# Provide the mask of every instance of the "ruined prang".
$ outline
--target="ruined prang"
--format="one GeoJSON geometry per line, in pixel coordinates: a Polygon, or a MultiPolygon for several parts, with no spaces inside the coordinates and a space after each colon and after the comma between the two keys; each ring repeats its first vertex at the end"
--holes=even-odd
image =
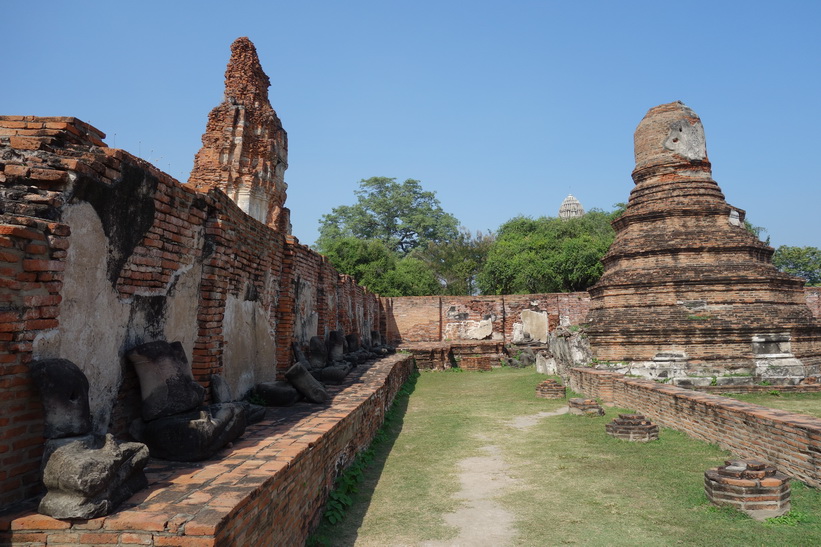
{"type": "Polygon", "coordinates": [[[225,75],[225,93],[223,102],[210,112],[205,133],[202,138],[203,146],[196,155],[193,169],[188,182],[202,192],[210,188],[221,188],[248,215],[283,233],[290,233],[290,219],[288,210],[284,206],[287,186],[284,180],[284,173],[287,168],[287,135],[268,98],[269,79],[261,67],[254,45],[247,37],[240,37],[231,45],[231,56],[225,75]]]}
{"type": "Polygon", "coordinates": [[[635,169],[632,176],[635,183],[625,213],[613,223],[617,237],[603,260],[605,270],[599,282],[589,290],[592,301],[588,333],[595,358],[642,376],[675,379],[675,383],[695,382],[686,376],[703,376],[701,382],[712,376],[748,375],[747,380],[772,379],[773,383],[793,383],[818,372],[821,361],[821,333],[805,301],[803,280],[780,272],[771,263],[773,249],[756,238],[744,225],[745,211],[729,205],[712,177],[701,120],[692,110],[679,101],[651,108],[635,132],[635,169]]]}

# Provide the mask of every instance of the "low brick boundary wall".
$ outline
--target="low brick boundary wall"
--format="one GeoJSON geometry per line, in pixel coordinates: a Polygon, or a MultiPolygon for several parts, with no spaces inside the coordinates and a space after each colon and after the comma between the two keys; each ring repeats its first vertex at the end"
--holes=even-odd
{"type": "Polygon", "coordinates": [[[768,393],[773,391],[777,391],[781,393],[816,393],[821,392],[821,384],[798,384],[794,385],[750,385],[746,386],[742,385],[707,386],[688,388],[692,390],[713,393],[743,394],[768,393]]]}
{"type": "Polygon", "coordinates": [[[415,369],[410,355],[395,355],[355,369],[343,385],[329,388],[333,396],[332,405],[323,407],[302,403],[283,409],[270,409],[265,421],[250,426],[243,437],[212,460],[191,464],[152,460],[147,469],[150,486],[127,501],[112,515],[90,520],[62,521],[38,514],[32,507],[0,518],[0,545],[110,544],[197,547],[236,545],[302,545],[321,516],[321,512],[338,472],[351,463],[357,453],[369,445],[400,388],[415,369]]]}
{"type": "Polygon", "coordinates": [[[444,370],[456,367],[472,371],[489,370],[494,367],[502,366],[502,361],[508,354],[502,342],[489,340],[472,341],[457,340],[445,342],[404,343],[399,346],[398,350],[412,354],[416,361],[416,365],[419,369],[444,370]]]}
{"type": "Polygon", "coordinates": [[[575,391],[640,413],[659,425],[681,431],[694,438],[717,444],[740,457],[764,460],[783,472],[814,487],[821,487],[821,419],[805,415],[773,409],[716,395],[698,392],[643,379],[628,378],[616,373],[575,367],[570,374],[570,387],[575,391]]]}

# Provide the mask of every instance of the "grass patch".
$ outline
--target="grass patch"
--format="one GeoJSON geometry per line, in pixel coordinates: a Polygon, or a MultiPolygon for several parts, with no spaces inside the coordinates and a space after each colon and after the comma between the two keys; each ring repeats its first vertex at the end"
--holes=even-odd
{"type": "Polygon", "coordinates": [[[810,415],[821,418],[821,393],[797,393],[781,392],[776,390],[772,390],[765,393],[743,394],[722,394],[722,395],[742,401],[765,406],[770,408],[810,415]]]}
{"type": "Polygon", "coordinates": [[[793,481],[792,512],[780,518],[759,523],[736,511],[711,506],[703,493],[703,473],[707,468],[722,464],[731,455],[715,446],[692,440],[679,432],[663,429],[658,442],[632,443],[606,436],[603,426],[624,409],[606,408],[606,417],[563,415],[544,418],[524,431],[509,425],[514,418],[559,409],[566,401],[535,398],[535,387],[545,377],[527,369],[502,368],[483,373],[449,374],[422,372],[411,395],[400,397],[397,418],[386,428],[386,441],[375,447],[372,465],[362,471],[363,477],[345,519],[335,526],[325,523],[320,531],[336,546],[416,545],[428,541],[455,539],[459,531],[445,523],[443,516],[465,502],[452,498],[459,490],[458,461],[481,454],[481,447],[490,444],[499,447],[515,485],[498,493],[497,501],[516,517],[512,545],[804,545],[821,543],[821,496],[818,491],[793,481]]]}

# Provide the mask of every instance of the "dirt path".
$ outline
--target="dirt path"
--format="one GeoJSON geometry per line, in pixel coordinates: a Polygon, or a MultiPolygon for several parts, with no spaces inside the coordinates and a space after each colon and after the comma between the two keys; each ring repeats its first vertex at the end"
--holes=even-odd
{"type": "Polygon", "coordinates": [[[552,412],[540,412],[536,414],[528,416],[520,416],[509,422],[506,424],[517,429],[524,430],[537,424],[543,418],[565,414],[569,411],[569,407],[562,407],[552,412]]]}
{"type": "MultiPolygon", "coordinates": [[[[487,445],[480,448],[485,454],[480,456],[463,459],[459,463],[461,490],[453,497],[465,503],[456,511],[445,515],[445,521],[459,530],[459,535],[453,540],[422,543],[426,547],[503,547],[511,544],[514,536],[514,516],[495,500],[508,488],[515,484],[515,479],[508,474],[508,467],[503,457],[501,448],[495,445],[487,445]]],[[[552,412],[543,412],[528,416],[520,416],[506,424],[523,432],[544,418],[563,414],[568,411],[567,406],[552,412]]]]}

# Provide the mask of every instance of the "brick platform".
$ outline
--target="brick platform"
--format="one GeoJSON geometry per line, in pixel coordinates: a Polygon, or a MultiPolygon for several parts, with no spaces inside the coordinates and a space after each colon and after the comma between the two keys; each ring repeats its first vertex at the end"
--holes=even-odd
{"type": "Polygon", "coordinates": [[[568,400],[569,413],[577,415],[596,416],[603,416],[605,413],[603,409],[595,399],[572,398],[568,400]]]}
{"type": "Polygon", "coordinates": [[[407,352],[412,355],[416,362],[417,368],[424,370],[445,370],[453,367],[453,363],[450,352],[450,345],[446,343],[420,343],[418,344],[404,344],[400,347],[400,351],[407,352]]]}
{"type": "Polygon", "coordinates": [[[402,344],[399,349],[408,352],[414,356],[418,368],[422,369],[443,370],[456,367],[469,371],[486,371],[501,365],[506,352],[504,344],[498,341],[450,341],[446,342],[415,343],[402,344]]]}
{"type": "Polygon", "coordinates": [[[539,383],[536,389],[536,397],[550,399],[561,399],[566,397],[566,388],[560,384],[555,380],[548,379],[539,383]]]}
{"type": "Polygon", "coordinates": [[[476,341],[457,340],[450,343],[450,349],[455,361],[460,368],[467,371],[489,371],[494,367],[498,367],[502,365],[502,360],[507,354],[503,342],[486,340],[476,341]]]}
{"type": "Polygon", "coordinates": [[[413,371],[413,362],[409,355],[396,355],[356,368],[343,385],[328,388],[334,399],[328,407],[300,403],[291,408],[269,409],[265,420],[248,428],[244,436],[230,448],[224,449],[212,460],[191,464],[152,460],[147,469],[150,486],[126,501],[113,515],[90,520],[63,521],[37,514],[33,505],[0,518],[0,545],[108,544],[200,547],[220,545],[302,545],[318,519],[337,473],[351,462],[357,453],[370,443],[400,387],[413,371]]]}
{"type": "Polygon", "coordinates": [[[647,420],[640,414],[620,414],[618,418],[614,419],[611,423],[606,424],[605,428],[607,433],[612,436],[621,439],[630,441],[645,442],[658,440],[659,429],[658,426],[647,420]]]}
{"type": "Polygon", "coordinates": [[[755,519],[761,520],[785,514],[790,510],[790,497],[791,493],[788,476],[778,472],[774,468],[756,460],[726,461],[725,465],[705,471],[704,482],[706,495],[713,504],[731,506],[748,514],[755,519]]]}

